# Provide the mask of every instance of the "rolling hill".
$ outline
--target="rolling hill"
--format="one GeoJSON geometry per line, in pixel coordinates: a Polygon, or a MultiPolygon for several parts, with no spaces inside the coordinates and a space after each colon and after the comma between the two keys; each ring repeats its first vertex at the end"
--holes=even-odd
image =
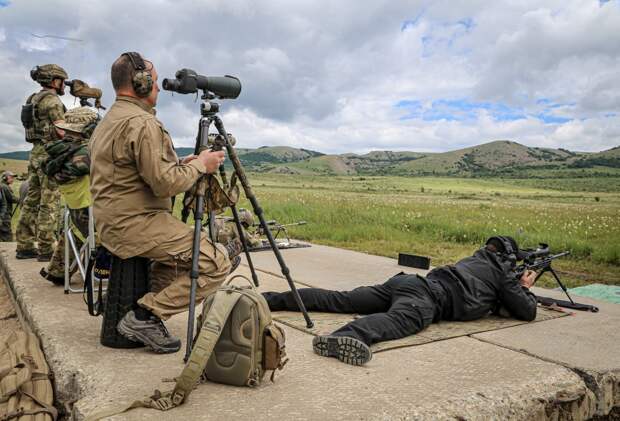
{"type": "MultiPolygon", "coordinates": [[[[343,175],[408,175],[423,176],[427,175],[469,177],[495,176],[518,177],[534,176],[538,177],[553,176],[574,176],[585,172],[616,176],[620,175],[620,146],[597,153],[572,152],[565,149],[557,149],[529,147],[510,140],[499,140],[458,150],[440,153],[373,151],[366,154],[355,154],[327,155],[314,151],[284,146],[265,146],[255,149],[237,149],[237,154],[247,171],[290,174],[343,175]]],[[[11,166],[28,157],[28,152],[13,152],[6,154],[0,154],[0,158],[12,159],[11,166]]],[[[178,156],[186,156],[193,152],[193,148],[177,148],[178,156]]],[[[230,160],[226,160],[226,165],[230,166],[230,160]]]]}

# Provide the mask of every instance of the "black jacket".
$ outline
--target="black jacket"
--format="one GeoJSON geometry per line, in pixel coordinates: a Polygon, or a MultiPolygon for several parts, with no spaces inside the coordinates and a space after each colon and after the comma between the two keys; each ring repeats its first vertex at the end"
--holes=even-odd
{"type": "Polygon", "coordinates": [[[494,253],[482,248],[475,252],[473,256],[461,260],[454,265],[449,265],[436,268],[427,275],[428,278],[436,280],[442,284],[448,293],[448,300],[451,304],[451,314],[444,315],[445,319],[466,321],[481,318],[503,306],[515,318],[528,321],[535,319],[537,302],[534,294],[520,284],[510,262],[504,260],[494,253]]]}

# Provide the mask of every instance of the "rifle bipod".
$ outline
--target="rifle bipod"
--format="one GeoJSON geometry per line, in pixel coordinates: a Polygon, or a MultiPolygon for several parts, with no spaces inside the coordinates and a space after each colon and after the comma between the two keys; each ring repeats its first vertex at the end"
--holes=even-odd
{"type": "MultiPolygon", "coordinates": [[[[209,100],[213,98],[206,90],[201,98],[201,115],[194,153],[196,156],[209,145],[208,133],[210,125],[214,124],[219,134],[210,148],[214,151],[221,150],[225,147],[234,169],[232,177],[237,177],[245,194],[258,218],[274,254],[296,302],[305,319],[308,328],[312,328],[314,325],[291,277],[290,272],[275,242],[274,238],[264,217],[263,212],[253,192],[240,161],[224,127],[223,122],[217,114],[220,105],[209,100]]],[[[203,175],[198,180],[194,195],[194,231],[192,255],[192,264],[190,274],[191,281],[186,350],[184,361],[187,362],[191,353],[194,334],[194,326],[197,282],[199,274],[200,241],[205,205],[205,199],[211,192],[207,185],[207,179],[215,175],[203,175]]],[[[231,203],[230,207],[249,268],[255,285],[259,284],[258,277],[250,255],[235,203],[231,203]]],[[[209,233],[211,240],[215,242],[215,212],[209,209],[209,233]]],[[[191,196],[191,192],[186,192],[183,202],[182,218],[183,222],[187,221],[190,210],[186,204],[191,196]]],[[[225,189],[229,187],[224,165],[219,166],[219,173],[225,189]]]]}
{"type": "Polygon", "coordinates": [[[565,285],[564,285],[556,271],[549,265],[541,270],[536,277],[534,283],[534,285],[544,273],[549,272],[552,274],[561,290],[565,293],[569,300],[569,301],[555,299],[548,297],[536,296],[537,302],[545,306],[550,306],[554,304],[562,307],[585,311],[598,312],[599,310],[597,306],[586,304],[576,303],[569,294],[565,285]]]}

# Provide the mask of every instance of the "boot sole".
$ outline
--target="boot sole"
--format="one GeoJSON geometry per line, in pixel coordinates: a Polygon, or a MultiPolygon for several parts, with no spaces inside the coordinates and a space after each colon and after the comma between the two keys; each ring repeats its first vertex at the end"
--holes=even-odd
{"type": "Polygon", "coordinates": [[[316,354],[323,356],[336,358],[342,362],[352,365],[359,366],[364,364],[372,359],[372,353],[369,347],[361,341],[353,338],[341,336],[316,336],[313,340],[313,349],[316,354]]]}
{"type": "Polygon", "coordinates": [[[123,336],[127,339],[136,342],[141,343],[148,347],[152,352],[160,354],[165,354],[179,352],[180,346],[172,348],[168,348],[158,345],[153,342],[145,335],[126,326],[123,318],[119,323],[117,327],[117,331],[123,336]]]}

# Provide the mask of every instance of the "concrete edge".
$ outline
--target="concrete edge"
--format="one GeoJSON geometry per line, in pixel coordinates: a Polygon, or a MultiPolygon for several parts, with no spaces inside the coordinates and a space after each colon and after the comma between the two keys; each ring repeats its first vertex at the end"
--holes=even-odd
{"type": "Polygon", "coordinates": [[[620,370],[611,370],[604,372],[600,372],[572,366],[557,360],[540,356],[529,352],[523,349],[507,346],[498,342],[478,337],[474,335],[469,335],[470,338],[486,343],[513,351],[554,364],[562,366],[578,375],[595,398],[594,400],[596,407],[595,416],[607,416],[616,408],[620,408],[620,370]]]}

